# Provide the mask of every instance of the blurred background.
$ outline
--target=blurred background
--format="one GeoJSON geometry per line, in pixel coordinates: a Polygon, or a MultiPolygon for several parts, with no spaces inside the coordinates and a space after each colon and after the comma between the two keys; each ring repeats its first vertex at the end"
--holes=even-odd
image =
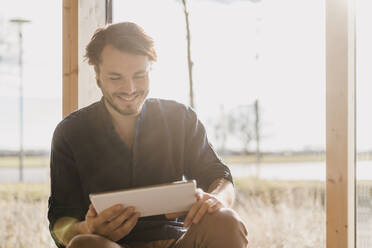
{"type": "MultiPolygon", "coordinates": [[[[232,171],[236,184],[238,198],[234,207],[244,218],[248,226],[251,247],[325,247],[325,3],[321,0],[189,0],[184,2],[180,0],[113,0],[113,22],[132,21],[140,25],[154,39],[159,58],[151,73],[151,97],[171,99],[193,106],[206,127],[210,142],[232,171]],[[193,96],[191,100],[187,47],[189,43],[192,63],[193,96]],[[187,40],[187,27],[191,38],[187,40]]],[[[49,187],[49,159],[51,138],[55,127],[62,118],[62,2],[55,0],[16,0],[10,1],[0,0],[0,21],[0,218],[5,221],[0,222],[0,247],[52,247],[46,216],[49,187]]],[[[372,120],[369,109],[371,105],[371,83],[372,35],[370,29],[372,5],[368,0],[357,0],[357,155],[357,248],[372,247],[372,161],[372,120]]]]}

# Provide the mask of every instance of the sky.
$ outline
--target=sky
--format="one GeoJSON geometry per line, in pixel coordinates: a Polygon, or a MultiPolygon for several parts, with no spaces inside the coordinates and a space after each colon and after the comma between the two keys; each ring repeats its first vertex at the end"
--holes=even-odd
{"type": "MultiPolygon", "coordinates": [[[[265,150],[300,150],[306,148],[323,149],[325,145],[325,35],[324,0],[263,0],[260,4],[244,1],[233,1],[229,4],[206,0],[192,1],[189,7],[190,12],[192,52],[196,102],[196,109],[200,118],[207,126],[208,133],[212,133],[209,124],[214,122],[222,104],[225,110],[230,110],[242,105],[252,104],[257,98],[262,106],[263,131],[264,139],[261,146],[265,150]]],[[[62,5],[60,0],[18,0],[10,1],[0,0],[0,16],[0,56],[16,63],[18,45],[16,28],[8,23],[9,18],[20,17],[29,19],[33,22],[24,26],[24,78],[25,110],[25,147],[31,149],[48,149],[55,125],[61,120],[61,91],[62,29],[61,22],[62,5]]],[[[125,21],[134,21],[143,27],[154,39],[159,58],[151,74],[151,97],[162,97],[188,104],[188,80],[186,55],[185,22],[182,7],[179,1],[171,0],[152,1],[148,0],[131,1],[117,0],[113,4],[114,22],[125,21]]],[[[371,21],[368,15],[372,9],[367,0],[359,0],[358,17],[358,65],[357,69],[358,117],[357,121],[358,133],[357,137],[359,150],[371,149],[372,132],[368,129],[372,126],[372,119],[369,113],[372,74],[370,69],[372,54],[370,46],[372,40],[369,25],[371,21]]],[[[0,149],[17,149],[19,142],[18,81],[17,77],[18,69],[16,65],[9,66],[0,60],[0,149]]],[[[231,139],[229,144],[234,147],[240,146],[237,140],[231,139]]]]}

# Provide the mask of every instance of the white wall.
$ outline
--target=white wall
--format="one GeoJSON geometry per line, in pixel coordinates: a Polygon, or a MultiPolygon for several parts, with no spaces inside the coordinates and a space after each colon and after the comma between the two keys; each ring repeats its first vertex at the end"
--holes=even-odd
{"type": "Polygon", "coordinates": [[[85,49],[96,29],[105,25],[105,0],[79,0],[79,40],[78,44],[79,48],[79,70],[78,83],[79,81],[78,90],[78,109],[82,108],[100,99],[101,95],[100,91],[96,84],[95,75],[93,67],[89,65],[84,59],[85,49]]]}

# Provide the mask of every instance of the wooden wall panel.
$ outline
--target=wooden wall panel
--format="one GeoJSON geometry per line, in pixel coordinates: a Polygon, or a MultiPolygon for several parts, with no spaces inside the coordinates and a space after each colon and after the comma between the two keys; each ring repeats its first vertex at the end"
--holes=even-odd
{"type": "Polygon", "coordinates": [[[62,94],[63,108],[63,117],[76,110],[78,106],[78,0],[63,0],[63,46],[62,50],[63,54],[63,61],[62,65],[63,77],[63,90],[62,94]]]}
{"type": "Polygon", "coordinates": [[[327,233],[326,238],[327,248],[350,248],[355,247],[355,21],[354,0],[327,0],[326,3],[326,140],[326,147],[327,151],[326,160],[327,167],[326,178],[326,203],[327,233]]]}

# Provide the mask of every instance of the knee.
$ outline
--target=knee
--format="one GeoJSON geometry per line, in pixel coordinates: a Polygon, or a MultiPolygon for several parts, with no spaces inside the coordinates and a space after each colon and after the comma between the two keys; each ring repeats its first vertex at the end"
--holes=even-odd
{"type": "Polygon", "coordinates": [[[232,247],[236,248],[247,247],[248,241],[248,235],[246,227],[244,223],[238,214],[233,210],[228,208],[224,208],[217,211],[211,214],[206,214],[198,224],[194,226],[196,233],[202,236],[202,239],[209,243],[208,247],[232,247]]]}
{"type": "Polygon", "coordinates": [[[67,248],[83,248],[87,247],[91,248],[96,247],[103,247],[101,248],[107,247],[111,247],[110,245],[111,241],[105,238],[98,235],[90,234],[86,234],[82,235],[78,235],[76,236],[72,239],[71,240],[67,246],[67,248]]]}
{"type": "Polygon", "coordinates": [[[207,214],[206,217],[205,215],[207,224],[214,229],[219,227],[225,231],[228,230],[235,230],[240,228],[245,225],[239,216],[234,210],[228,208],[224,208],[211,214],[207,214]]]}
{"type": "Polygon", "coordinates": [[[233,209],[225,208],[215,212],[216,213],[208,214],[203,217],[204,221],[202,228],[207,228],[208,232],[213,233],[214,236],[224,235],[228,234],[228,233],[246,237],[248,235],[246,227],[243,221],[237,213],[233,209]]]}

